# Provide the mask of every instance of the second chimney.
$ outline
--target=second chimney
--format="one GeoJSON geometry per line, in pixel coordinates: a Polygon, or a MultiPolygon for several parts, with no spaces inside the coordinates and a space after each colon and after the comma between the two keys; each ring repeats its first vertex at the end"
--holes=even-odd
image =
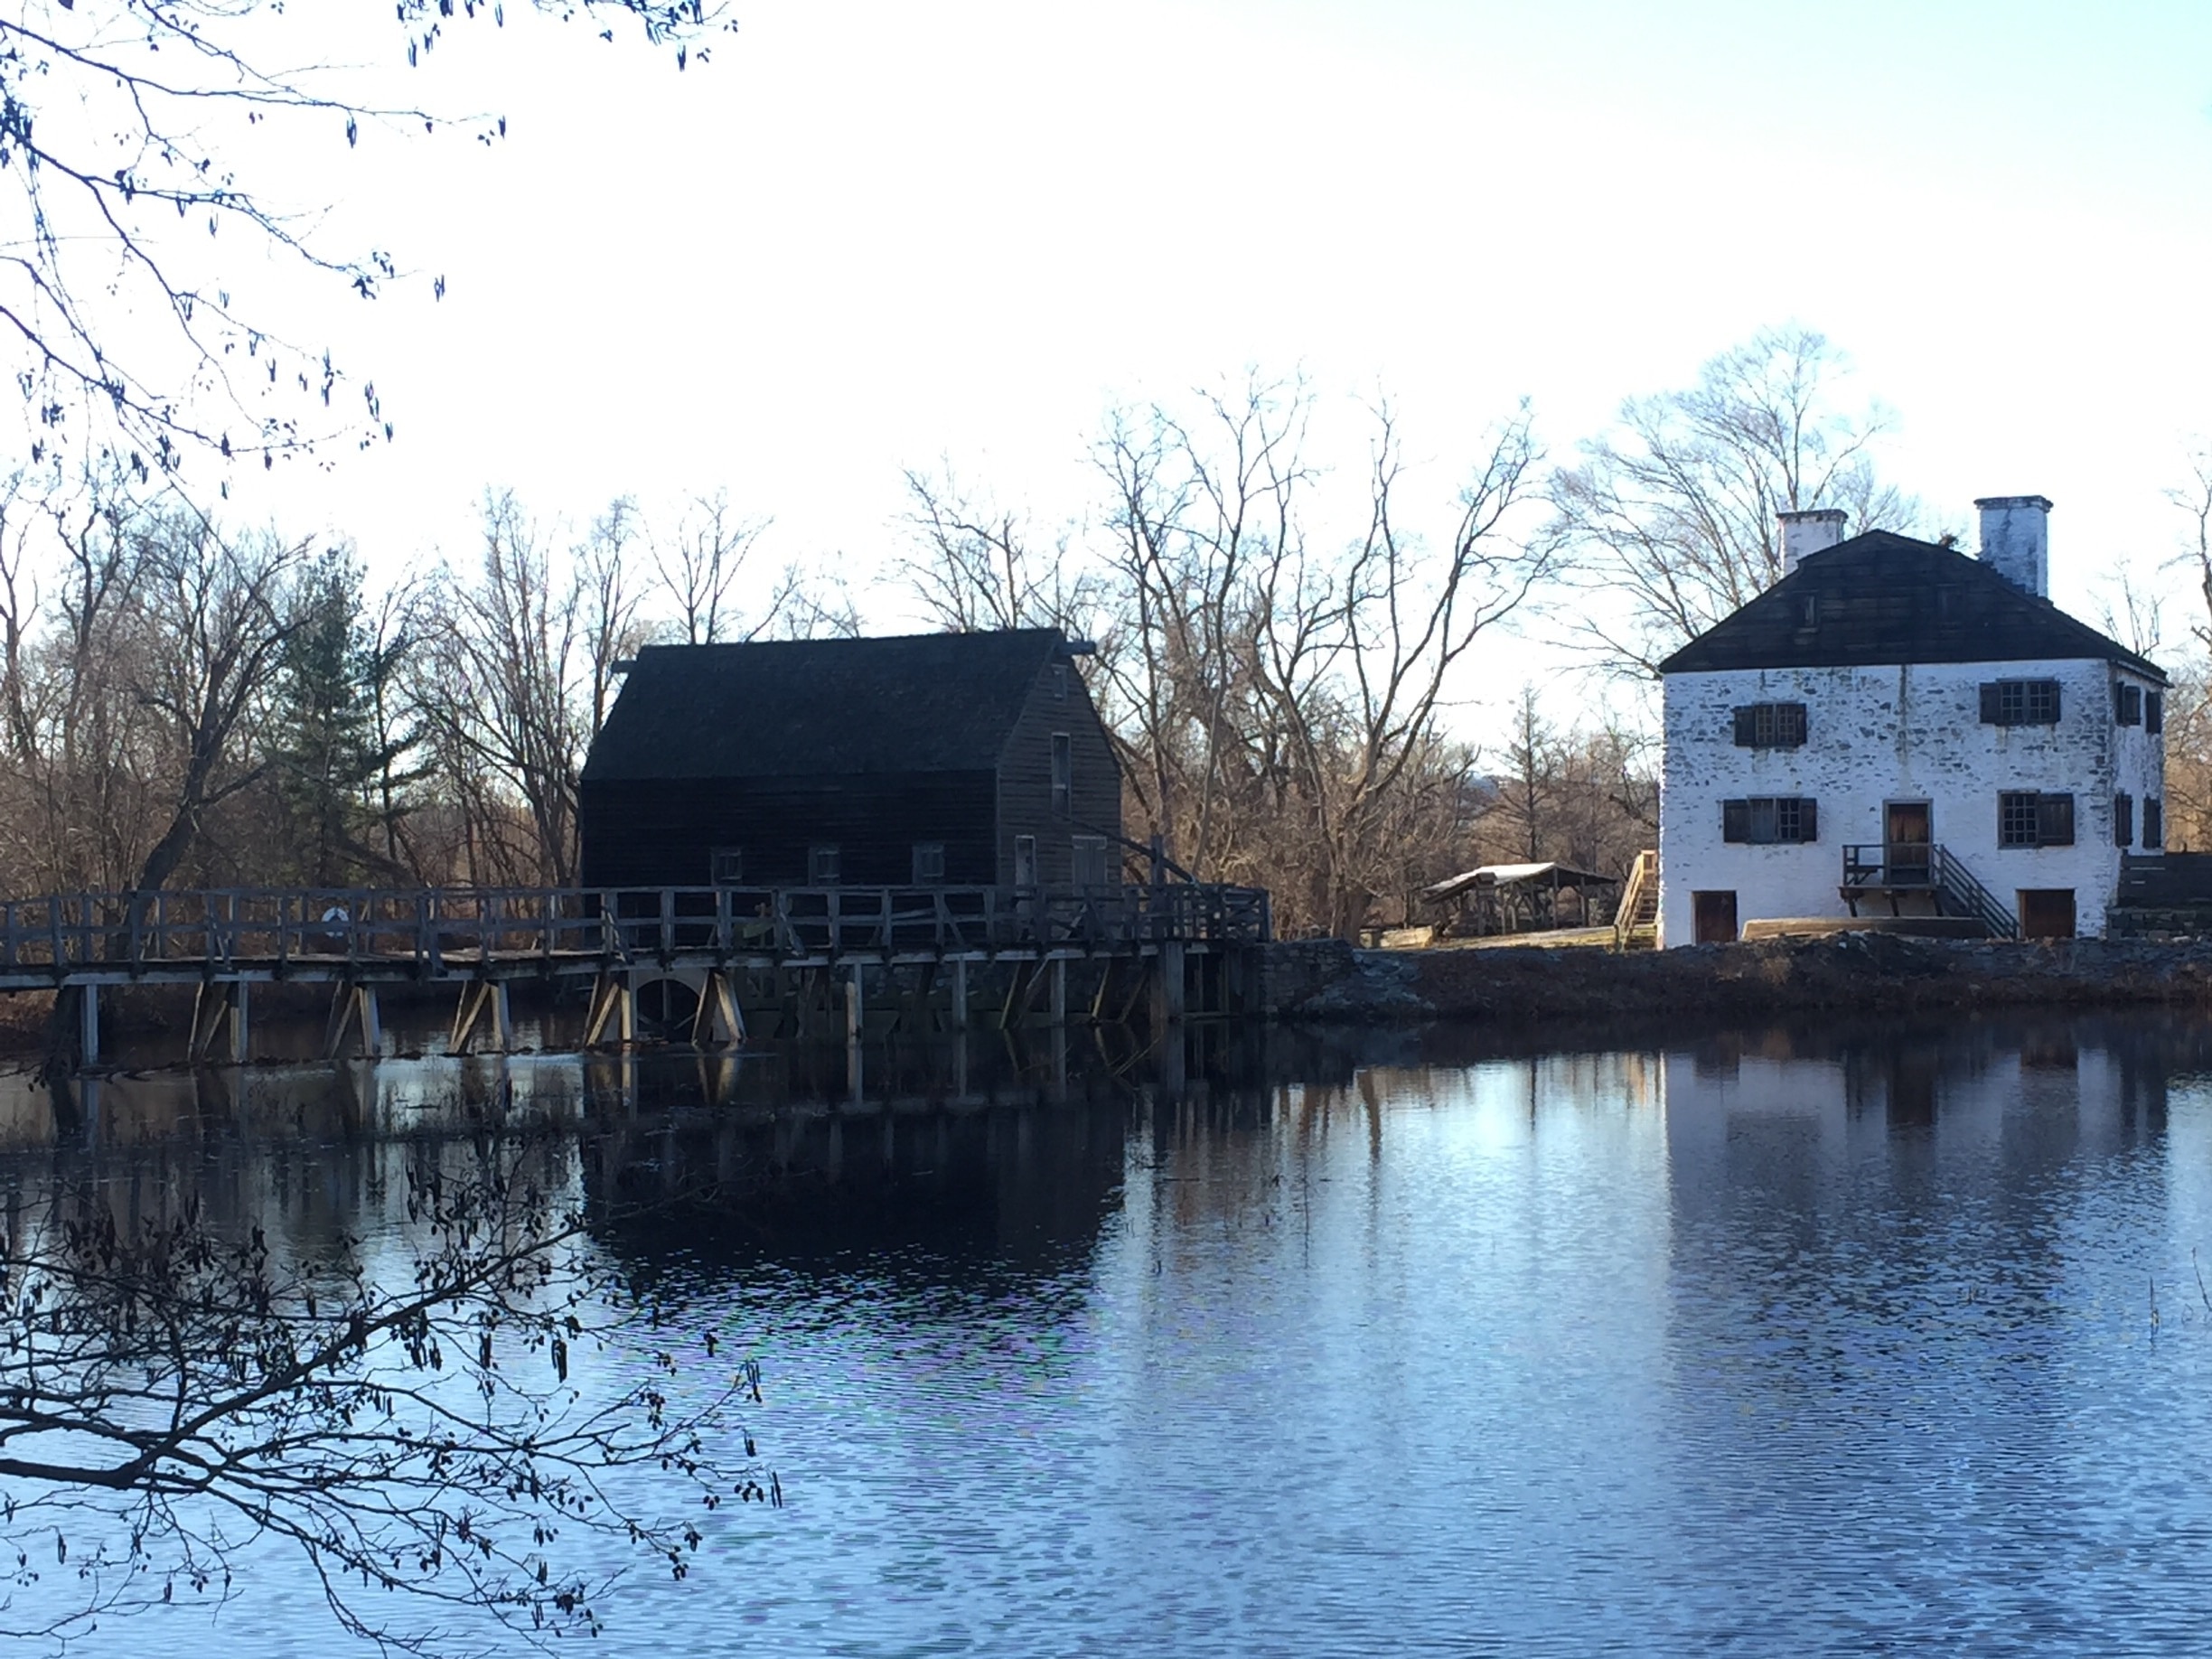
{"type": "Polygon", "coordinates": [[[1980,513],[1981,537],[1980,558],[2018,586],[2039,597],[2048,597],[2048,516],[2054,503],[2039,494],[1978,499],[1974,503],[1980,513]]]}
{"type": "Polygon", "coordinates": [[[1842,510],[1833,508],[1783,511],[1777,514],[1782,541],[1782,570],[1785,576],[1794,573],[1804,558],[1832,548],[1842,541],[1847,514],[1842,510]]]}

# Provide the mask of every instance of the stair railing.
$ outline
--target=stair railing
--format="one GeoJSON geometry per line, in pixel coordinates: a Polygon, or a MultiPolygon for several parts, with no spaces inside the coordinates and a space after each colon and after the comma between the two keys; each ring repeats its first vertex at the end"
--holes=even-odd
{"type": "Polygon", "coordinates": [[[1938,845],[1931,848],[1931,860],[1936,886],[1943,895],[1960,907],[1964,914],[1981,921],[1993,938],[2019,938],[2019,918],[1974,876],[1959,859],[1938,845]]]}
{"type": "Polygon", "coordinates": [[[1645,902],[1656,897],[1657,856],[1655,849],[1644,849],[1636,855],[1617,905],[1614,923],[1616,951],[1626,949],[1628,940],[1643,923],[1638,918],[1645,902]]]}

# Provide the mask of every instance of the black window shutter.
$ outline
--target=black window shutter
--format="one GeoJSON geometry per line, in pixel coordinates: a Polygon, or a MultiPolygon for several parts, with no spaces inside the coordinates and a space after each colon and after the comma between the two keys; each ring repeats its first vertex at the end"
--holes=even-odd
{"type": "Polygon", "coordinates": [[[1804,798],[1799,804],[1799,839],[1808,843],[1818,841],[1816,801],[1812,798],[1804,798]]]}
{"type": "Polygon", "coordinates": [[[2115,793],[2114,806],[2114,843],[2121,848],[2128,848],[2133,840],[2133,821],[2132,801],[2129,793],[2123,792],[2115,793]]]}
{"type": "Polygon", "coordinates": [[[2157,797],[2147,797],[2143,801],[2142,845],[2146,850],[2161,850],[2163,842],[2162,803],[2157,797]]]}
{"type": "Polygon", "coordinates": [[[1751,747],[1757,745],[1756,716],[1756,706],[1743,706],[1733,708],[1735,746],[1751,747]]]}
{"type": "Polygon", "coordinates": [[[2042,793],[2038,800],[2038,846],[2071,846],[2075,841],[2074,797],[2071,793],[2042,793]]]}
{"type": "Polygon", "coordinates": [[[2001,723],[2001,693],[1998,682],[1982,682],[1980,687],[1981,723],[1991,724],[2001,723]]]}
{"type": "Polygon", "coordinates": [[[1739,843],[1749,839],[1749,803],[1748,800],[1723,800],[1723,835],[1724,842],[1739,843]]]}
{"type": "Polygon", "coordinates": [[[2157,691],[2151,691],[2146,694],[2145,708],[2145,726],[2148,735],[2157,735],[2162,733],[2163,724],[2163,693],[2157,691]]]}

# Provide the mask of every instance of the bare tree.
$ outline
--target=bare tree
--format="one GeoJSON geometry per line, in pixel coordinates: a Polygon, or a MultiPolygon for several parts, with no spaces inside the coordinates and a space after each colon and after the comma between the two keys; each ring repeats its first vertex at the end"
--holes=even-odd
{"type": "Polygon", "coordinates": [[[444,775],[462,791],[470,816],[473,878],[568,884],[574,876],[576,795],[589,706],[578,709],[576,680],[591,652],[581,619],[585,584],[575,573],[558,576],[544,537],[511,492],[488,493],[482,508],[482,549],[477,567],[466,580],[449,572],[440,589],[445,620],[416,680],[417,706],[444,753],[444,775]],[[531,836],[526,849],[507,835],[500,789],[520,802],[531,836]]]}
{"type": "Polygon", "coordinates": [[[1095,574],[1076,566],[1064,531],[1049,550],[1037,550],[1033,531],[1022,515],[974,497],[960,482],[948,462],[935,476],[909,470],[905,474],[909,508],[904,522],[914,549],[900,565],[917,598],[942,627],[955,633],[1055,626],[1073,638],[1088,638],[1094,628],[1098,585],[1095,574]]]}
{"type": "Polygon", "coordinates": [[[944,480],[909,477],[917,555],[907,566],[923,603],[948,627],[1079,623],[1100,645],[1089,676],[1123,755],[1133,830],[1157,834],[1178,866],[1201,877],[1269,885],[1285,927],[1354,933],[1380,897],[1402,895],[1450,857],[1471,824],[1470,752],[1444,728],[1448,702],[1480,638],[1525,602],[1551,563],[1551,546],[1529,509],[1538,455],[1524,410],[1495,432],[1464,484],[1447,533],[1433,543],[1401,525],[1404,465],[1390,412],[1377,408],[1366,492],[1349,539],[1317,535],[1310,523],[1322,472],[1306,455],[1314,400],[1303,383],[1251,378],[1232,390],[1199,394],[1189,415],[1159,405],[1116,413],[1093,451],[1108,494],[1100,549],[1039,555],[1026,522],[944,480]]]}
{"type": "MultiPolygon", "coordinates": [[[[33,462],[74,422],[82,440],[109,431],[139,476],[175,465],[185,450],[274,455],[313,444],[342,377],[326,351],[286,343],[234,302],[233,285],[274,254],[365,297],[374,297],[398,272],[385,250],[328,251],[307,214],[274,200],[252,181],[258,145],[357,145],[366,127],[401,135],[445,124],[422,109],[382,105],[347,90],[350,81],[296,44],[304,14],[274,0],[26,0],[0,24],[0,323],[34,435],[33,462]]],[[[707,56],[707,37],[734,24],[699,0],[533,0],[548,15],[633,19],[684,62],[707,56]]],[[[414,62],[460,20],[501,9],[440,0],[397,0],[386,48],[414,62]]],[[[358,431],[390,436],[373,383],[361,384],[358,431]]],[[[459,124],[488,143],[504,137],[504,118],[478,117],[459,124]]]]}
{"type": "Polygon", "coordinates": [[[1911,529],[1920,516],[1917,503],[1879,480],[1871,450],[1890,422],[1879,404],[1845,409],[1836,400],[1847,362],[1821,333],[1795,326],[1761,333],[1704,365],[1694,388],[1626,401],[1616,429],[1585,445],[1580,464],[1560,471],[1551,487],[1561,534],[1572,549],[1574,576],[1596,598],[1582,623],[1589,642],[1610,665],[1641,672],[1773,584],[1783,574],[1776,517],[1779,511],[1836,506],[1846,511],[1853,531],[1911,529]]]}
{"type": "Polygon", "coordinates": [[[249,1542],[295,1550],[342,1627],[392,1651],[434,1652],[483,1636],[483,1620],[536,1644],[601,1628],[601,1602],[624,1556],[687,1577],[707,1512],[727,1503],[780,1498],[736,1414],[758,1397],[758,1368],[717,1358],[713,1332],[673,1328],[664,1309],[590,1248],[584,1215],[558,1195],[567,1188],[561,1149],[549,1139],[487,1137],[466,1148],[417,1147],[408,1158],[404,1204],[375,1253],[350,1237],[273,1243],[258,1224],[224,1227],[164,1182],[117,1194],[89,1176],[65,1179],[42,1202],[9,1204],[0,1229],[6,1311],[0,1317],[0,1529],[17,1564],[0,1622],[13,1636],[65,1641],[118,1614],[230,1593],[237,1555],[249,1542]]]}
{"type": "MultiPolygon", "coordinates": [[[[724,491],[689,502],[671,535],[651,539],[651,554],[662,589],[673,605],[680,642],[689,644],[712,643],[729,636],[732,628],[743,626],[730,595],[768,520],[737,519],[724,491]]],[[[741,633],[743,638],[768,623],[766,618],[741,633]]]]}

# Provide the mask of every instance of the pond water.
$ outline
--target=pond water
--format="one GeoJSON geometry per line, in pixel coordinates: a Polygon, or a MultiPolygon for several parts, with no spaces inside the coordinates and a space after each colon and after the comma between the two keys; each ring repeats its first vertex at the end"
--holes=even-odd
{"type": "MultiPolygon", "coordinates": [[[[80,1152],[209,1184],[296,1227],[318,1214],[361,1225],[364,1170],[394,1136],[520,1110],[632,1128],[578,1161],[578,1179],[643,1190],[699,1166],[750,1172],[714,1209],[613,1227],[604,1243],[671,1278],[764,1364],[767,1403],[754,1418],[788,1503],[723,1513],[686,1582],[641,1576],[611,1607],[599,1651],[844,1654],[2201,1652],[2212,1645],[2212,1305],[2195,1264],[2212,1252],[2212,1033],[2177,1021],[2051,1018],[1918,1028],[1592,1038],[1552,1053],[1499,1054],[1448,1034],[1354,1053],[1228,1041],[1171,1067],[1080,1042],[1072,1054],[903,1053],[752,1056],[736,1064],[436,1062],[231,1075],[216,1100],[178,1078],[111,1079],[65,1126],[80,1152]]],[[[305,1579],[272,1555],[221,1613],[174,1608],[108,1626],[74,1652],[344,1652],[305,1579]]],[[[12,1181],[55,1160],[46,1096],[17,1087],[12,1181]]]]}

